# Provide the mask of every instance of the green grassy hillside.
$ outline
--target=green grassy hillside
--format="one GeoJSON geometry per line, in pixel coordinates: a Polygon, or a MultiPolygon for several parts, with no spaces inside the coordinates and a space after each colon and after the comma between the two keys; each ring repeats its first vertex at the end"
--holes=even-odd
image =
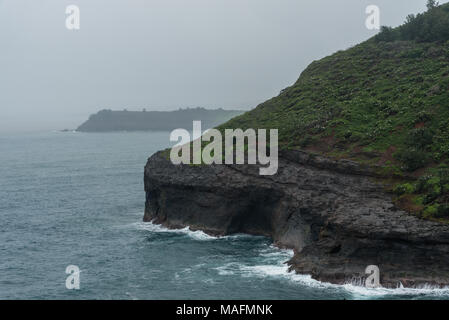
{"type": "Polygon", "coordinates": [[[395,29],[384,27],[377,36],[348,50],[339,52],[309,65],[294,85],[283,90],[280,95],[263,103],[256,108],[224,124],[219,128],[279,128],[280,147],[286,149],[300,149],[337,158],[344,158],[382,167],[385,172],[405,177],[403,181],[396,181],[392,188],[397,204],[408,211],[426,218],[445,220],[449,217],[449,32],[449,5],[435,7],[430,3],[427,13],[408,17],[404,25],[395,29]]]}

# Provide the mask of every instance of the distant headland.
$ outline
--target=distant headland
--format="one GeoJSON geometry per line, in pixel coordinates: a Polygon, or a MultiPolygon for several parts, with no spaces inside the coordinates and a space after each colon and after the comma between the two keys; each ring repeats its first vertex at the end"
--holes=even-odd
{"type": "Polygon", "coordinates": [[[173,130],[179,128],[191,128],[193,120],[201,120],[204,128],[211,128],[219,125],[245,112],[241,110],[208,109],[197,107],[199,108],[191,108],[181,109],[174,111],[147,111],[144,109],[141,111],[127,111],[126,109],[122,111],[102,110],[97,113],[90,116],[88,120],[78,127],[75,131],[86,132],[101,132],[124,131],[158,131],[173,130]]]}

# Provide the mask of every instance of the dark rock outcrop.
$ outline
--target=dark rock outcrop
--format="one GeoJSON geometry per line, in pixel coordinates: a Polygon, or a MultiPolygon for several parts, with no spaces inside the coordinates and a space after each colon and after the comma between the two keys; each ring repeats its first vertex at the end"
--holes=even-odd
{"type": "Polygon", "coordinates": [[[175,166],[160,151],[150,158],[145,168],[146,206],[144,220],[162,224],[170,228],[182,228],[189,225],[192,230],[201,230],[214,235],[241,233],[270,236],[277,245],[294,249],[295,255],[289,262],[291,269],[302,274],[310,274],[317,280],[340,284],[365,277],[364,270],[369,265],[377,265],[380,269],[382,286],[395,287],[402,283],[406,288],[424,284],[449,285],[449,226],[419,219],[396,208],[391,201],[391,196],[385,193],[383,187],[375,182],[375,173],[350,161],[332,161],[319,157],[313,157],[301,152],[283,153],[280,159],[278,173],[274,176],[259,176],[257,167],[243,165],[175,166]]]}

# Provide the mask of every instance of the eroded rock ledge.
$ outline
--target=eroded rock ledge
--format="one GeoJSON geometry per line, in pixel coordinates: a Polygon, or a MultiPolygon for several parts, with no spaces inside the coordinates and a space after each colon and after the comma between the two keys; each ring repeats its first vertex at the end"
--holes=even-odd
{"type": "Polygon", "coordinates": [[[258,176],[258,167],[241,165],[232,166],[220,165],[207,166],[173,165],[160,151],[150,158],[145,168],[146,205],[144,219],[172,228],[182,228],[189,225],[192,230],[201,230],[214,235],[223,235],[235,233],[245,233],[270,236],[277,245],[294,249],[295,255],[289,262],[291,269],[302,274],[310,274],[317,280],[340,284],[356,279],[363,279],[366,266],[373,264],[380,267],[382,286],[397,287],[400,282],[407,287],[429,284],[442,286],[449,284],[449,226],[419,219],[396,208],[391,201],[391,197],[373,180],[374,172],[349,161],[331,161],[324,158],[316,158],[301,152],[288,152],[281,155],[278,173],[274,176],[258,176]]]}

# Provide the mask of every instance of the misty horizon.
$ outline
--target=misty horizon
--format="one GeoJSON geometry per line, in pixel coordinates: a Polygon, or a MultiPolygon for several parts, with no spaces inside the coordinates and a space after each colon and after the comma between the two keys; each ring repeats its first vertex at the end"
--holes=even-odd
{"type": "MultiPolygon", "coordinates": [[[[312,2],[287,0],[279,1],[231,1],[216,0],[168,1],[111,1],[99,0],[94,3],[86,0],[28,2],[20,0],[2,0],[0,4],[0,35],[5,47],[1,54],[0,132],[58,130],[77,127],[91,115],[103,109],[122,110],[176,110],[180,108],[195,107],[250,110],[294,83],[305,68],[312,62],[337,51],[346,49],[375,35],[378,31],[365,28],[365,8],[371,1],[347,0],[344,5],[323,0],[312,2]],[[71,4],[79,6],[81,13],[81,28],[77,32],[65,29],[65,7],[71,4]]],[[[425,11],[425,0],[403,0],[394,2],[383,0],[376,3],[381,9],[381,24],[391,26],[402,25],[405,15],[425,11]]]]}

